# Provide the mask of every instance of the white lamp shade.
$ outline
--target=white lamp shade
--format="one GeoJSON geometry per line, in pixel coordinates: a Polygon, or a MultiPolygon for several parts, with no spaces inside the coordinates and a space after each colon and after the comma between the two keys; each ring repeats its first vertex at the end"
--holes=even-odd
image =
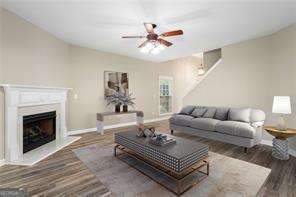
{"type": "Polygon", "coordinates": [[[274,96],[273,102],[272,113],[289,114],[291,114],[291,108],[290,97],[288,96],[274,96]]]}

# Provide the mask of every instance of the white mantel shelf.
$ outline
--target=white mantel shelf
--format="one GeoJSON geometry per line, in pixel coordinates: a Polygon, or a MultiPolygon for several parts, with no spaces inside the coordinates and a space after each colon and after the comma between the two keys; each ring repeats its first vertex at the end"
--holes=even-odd
{"type": "Polygon", "coordinates": [[[11,84],[0,84],[0,86],[5,87],[18,88],[22,88],[37,89],[45,89],[60,90],[72,90],[72,88],[58,87],[42,86],[25,85],[11,84]]]}

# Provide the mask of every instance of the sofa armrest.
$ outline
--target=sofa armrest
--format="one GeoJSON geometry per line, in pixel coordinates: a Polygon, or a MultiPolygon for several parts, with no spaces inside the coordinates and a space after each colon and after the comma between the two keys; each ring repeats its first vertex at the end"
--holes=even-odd
{"type": "Polygon", "coordinates": [[[178,113],[173,113],[169,118],[169,123],[171,123],[171,119],[175,118],[173,117],[180,114],[178,113]]]}
{"type": "Polygon", "coordinates": [[[251,126],[255,128],[262,127],[264,125],[264,121],[259,121],[261,122],[255,122],[251,123],[251,126]]]}
{"type": "Polygon", "coordinates": [[[263,129],[264,121],[257,121],[259,122],[255,122],[251,123],[251,126],[255,128],[256,132],[256,138],[255,138],[257,142],[255,143],[259,144],[261,141],[263,134],[263,129]]]}

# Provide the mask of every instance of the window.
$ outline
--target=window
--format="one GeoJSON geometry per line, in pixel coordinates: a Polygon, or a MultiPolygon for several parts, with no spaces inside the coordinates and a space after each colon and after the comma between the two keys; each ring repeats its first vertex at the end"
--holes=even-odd
{"type": "Polygon", "coordinates": [[[170,77],[160,76],[159,79],[160,100],[159,112],[161,116],[167,114],[172,113],[172,78],[170,77]]]}

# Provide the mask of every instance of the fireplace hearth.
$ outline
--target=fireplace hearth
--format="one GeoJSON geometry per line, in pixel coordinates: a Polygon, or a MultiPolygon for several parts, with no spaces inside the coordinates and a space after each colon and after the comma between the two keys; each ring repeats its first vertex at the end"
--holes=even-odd
{"type": "Polygon", "coordinates": [[[23,153],[25,153],[32,150],[37,148],[56,139],[56,111],[52,111],[50,112],[42,113],[31,115],[23,116],[23,153]]]}

